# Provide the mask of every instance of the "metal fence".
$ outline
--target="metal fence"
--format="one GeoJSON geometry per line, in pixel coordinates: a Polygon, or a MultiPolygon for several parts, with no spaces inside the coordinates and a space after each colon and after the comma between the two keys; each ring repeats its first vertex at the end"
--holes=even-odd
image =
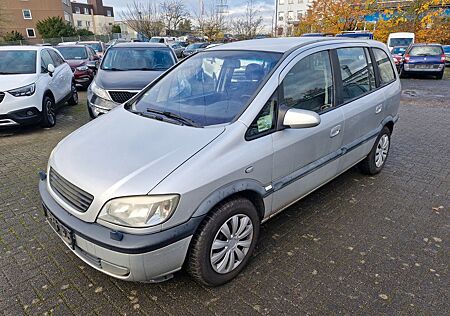
{"type": "Polygon", "coordinates": [[[0,41],[0,46],[19,45],[34,45],[45,44],[56,45],[60,43],[70,42],[87,41],[101,41],[106,43],[114,39],[117,39],[121,37],[120,33],[115,34],[101,35],[84,36],[64,37],[54,38],[32,39],[28,39],[10,42],[0,41]]]}

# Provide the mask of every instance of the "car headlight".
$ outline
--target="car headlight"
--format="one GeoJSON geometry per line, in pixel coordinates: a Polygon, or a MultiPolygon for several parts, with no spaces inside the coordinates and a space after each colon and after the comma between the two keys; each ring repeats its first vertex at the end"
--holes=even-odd
{"type": "Polygon", "coordinates": [[[102,209],[98,218],[108,222],[123,226],[139,228],[148,227],[160,224],[164,222],[170,217],[177,206],[179,199],[179,195],[156,195],[152,196],[141,196],[117,198],[106,203],[102,209]]]}
{"type": "Polygon", "coordinates": [[[36,89],[35,83],[28,85],[23,87],[7,91],[9,93],[15,97],[30,96],[34,94],[35,92],[35,87],[36,89]]]}
{"type": "Polygon", "coordinates": [[[80,66],[76,68],[76,70],[81,71],[87,71],[89,68],[85,65],[81,66],[80,66]]]}
{"type": "Polygon", "coordinates": [[[111,99],[107,91],[99,87],[95,82],[95,79],[90,86],[90,88],[92,92],[93,93],[99,97],[107,100],[111,100],[111,99]]]}

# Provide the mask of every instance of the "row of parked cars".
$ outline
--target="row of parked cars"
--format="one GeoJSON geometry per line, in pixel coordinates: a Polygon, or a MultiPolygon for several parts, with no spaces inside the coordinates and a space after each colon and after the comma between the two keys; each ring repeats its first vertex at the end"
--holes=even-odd
{"type": "Polygon", "coordinates": [[[446,66],[450,66],[450,45],[430,44],[422,44],[418,43],[416,44],[412,44],[408,46],[397,46],[392,48],[391,53],[398,71],[402,77],[406,77],[419,74],[422,75],[432,75],[439,79],[443,78],[446,66]]]}

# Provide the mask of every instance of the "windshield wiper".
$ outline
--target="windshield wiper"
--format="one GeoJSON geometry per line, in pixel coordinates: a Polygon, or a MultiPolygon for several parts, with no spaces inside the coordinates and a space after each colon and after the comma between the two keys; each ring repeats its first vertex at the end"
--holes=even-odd
{"type": "Polygon", "coordinates": [[[164,116],[175,120],[182,123],[184,125],[196,127],[201,127],[199,124],[192,120],[181,116],[177,114],[167,111],[162,111],[156,110],[149,108],[147,108],[147,112],[152,113],[159,114],[164,116]]]}
{"type": "Polygon", "coordinates": [[[112,67],[114,68],[102,68],[102,70],[111,71],[126,71],[123,69],[118,68],[112,67]]]}

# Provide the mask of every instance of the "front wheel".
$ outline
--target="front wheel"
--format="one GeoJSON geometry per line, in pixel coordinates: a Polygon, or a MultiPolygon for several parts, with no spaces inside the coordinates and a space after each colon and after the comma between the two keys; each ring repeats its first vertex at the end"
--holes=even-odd
{"type": "Polygon", "coordinates": [[[190,251],[188,256],[187,269],[191,276],[199,282],[208,286],[218,286],[230,281],[239,274],[249,261],[254,249],[259,235],[260,221],[257,210],[251,201],[242,197],[236,197],[228,200],[220,204],[207,216],[196,234],[193,238],[190,251]]]}
{"type": "Polygon", "coordinates": [[[385,126],[379,134],[371,151],[368,155],[364,160],[360,162],[359,166],[362,172],[366,174],[373,175],[378,174],[383,168],[387,159],[389,153],[391,136],[391,132],[388,127],[385,126]]]}
{"type": "Polygon", "coordinates": [[[71,88],[71,96],[69,100],[68,99],[68,104],[73,106],[78,104],[79,99],[78,98],[78,94],[76,86],[74,83],[72,83],[71,88]]]}
{"type": "Polygon", "coordinates": [[[442,72],[437,75],[436,74],[436,79],[440,80],[443,79],[444,73],[444,71],[442,71],[442,72]]]}
{"type": "Polygon", "coordinates": [[[42,110],[42,119],[41,123],[42,127],[49,128],[55,126],[56,122],[56,108],[54,100],[50,97],[49,96],[45,96],[43,101],[42,110]]]}

